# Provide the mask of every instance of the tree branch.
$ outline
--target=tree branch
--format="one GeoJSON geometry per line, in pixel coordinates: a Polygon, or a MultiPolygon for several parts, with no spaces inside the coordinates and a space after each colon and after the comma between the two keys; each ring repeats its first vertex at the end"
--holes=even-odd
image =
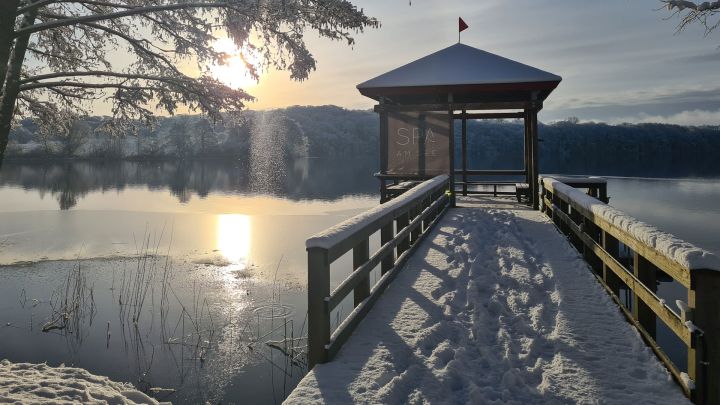
{"type": "Polygon", "coordinates": [[[83,77],[87,76],[104,77],[110,77],[132,79],[152,80],[153,81],[171,82],[175,84],[186,82],[191,82],[194,80],[186,76],[176,78],[172,77],[147,75],[131,73],[124,73],[108,71],[82,71],[80,72],[57,72],[32,76],[26,78],[20,81],[21,85],[21,90],[31,87],[31,82],[37,82],[41,80],[66,77],[83,77]]]}
{"type": "Polygon", "coordinates": [[[186,9],[223,8],[231,8],[235,9],[230,3],[224,2],[215,2],[211,3],[203,2],[197,2],[193,3],[185,3],[161,5],[138,7],[112,13],[78,16],[36,24],[16,30],[13,37],[31,34],[40,31],[65,26],[74,25],[79,23],[94,22],[144,14],[163,11],[170,11],[186,9]]]}

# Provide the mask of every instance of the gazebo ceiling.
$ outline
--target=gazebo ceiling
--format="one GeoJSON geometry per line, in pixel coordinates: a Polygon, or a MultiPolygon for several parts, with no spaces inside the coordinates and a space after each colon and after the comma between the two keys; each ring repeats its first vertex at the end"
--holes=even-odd
{"type": "Polygon", "coordinates": [[[542,102],[562,80],[560,76],[463,44],[458,43],[414,61],[362,83],[357,86],[361,94],[376,100],[383,98],[393,104],[447,103],[449,94],[452,94],[453,102],[459,103],[528,101],[534,99],[542,102]]]}

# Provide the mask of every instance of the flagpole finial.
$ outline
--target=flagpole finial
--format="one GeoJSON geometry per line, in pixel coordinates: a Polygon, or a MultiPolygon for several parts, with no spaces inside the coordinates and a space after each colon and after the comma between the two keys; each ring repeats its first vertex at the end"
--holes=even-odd
{"type": "Polygon", "coordinates": [[[461,17],[459,17],[458,20],[458,43],[460,43],[461,42],[461,38],[460,33],[469,27],[461,17]]]}

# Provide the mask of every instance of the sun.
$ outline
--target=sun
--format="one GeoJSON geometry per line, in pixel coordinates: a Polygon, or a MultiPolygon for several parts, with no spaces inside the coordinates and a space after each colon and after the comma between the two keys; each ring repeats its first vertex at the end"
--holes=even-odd
{"type": "Polygon", "coordinates": [[[259,57],[248,50],[244,50],[238,49],[234,42],[230,38],[218,38],[213,44],[215,50],[229,55],[224,64],[213,64],[210,68],[210,72],[217,80],[234,89],[246,89],[256,86],[258,83],[249,72],[245,62],[246,61],[257,68],[259,64],[259,57]]]}

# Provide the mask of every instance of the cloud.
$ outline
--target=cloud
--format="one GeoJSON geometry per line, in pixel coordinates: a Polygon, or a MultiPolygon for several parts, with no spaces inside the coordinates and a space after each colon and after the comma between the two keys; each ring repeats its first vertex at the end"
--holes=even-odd
{"type": "Polygon", "coordinates": [[[672,119],[676,123],[683,121],[685,125],[692,125],[691,120],[699,120],[693,125],[720,125],[720,120],[716,113],[720,110],[720,88],[707,86],[706,88],[651,88],[620,94],[603,96],[585,100],[580,99],[572,102],[568,99],[556,104],[551,99],[547,104],[548,110],[543,113],[543,120],[558,120],[573,116],[577,117],[583,120],[593,120],[609,122],[668,122],[672,119]]]}
{"type": "Polygon", "coordinates": [[[713,53],[705,53],[686,57],[680,58],[681,61],[686,62],[692,63],[701,62],[716,62],[720,61],[720,52],[715,52],[713,53]]]}

